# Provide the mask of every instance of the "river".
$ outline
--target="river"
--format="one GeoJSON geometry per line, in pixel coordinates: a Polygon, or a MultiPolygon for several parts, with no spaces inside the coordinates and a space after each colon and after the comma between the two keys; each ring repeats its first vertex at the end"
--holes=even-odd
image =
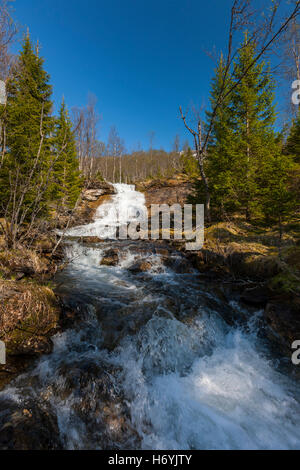
{"type": "Polygon", "coordinates": [[[217,294],[223,287],[205,280],[187,264],[182,253],[170,250],[166,244],[155,244],[148,241],[106,241],[99,244],[88,245],[75,238],[94,235],[111,237],[110,228],[117,226],[127,205],[144,210],[144,197],[131,186],[116,185],[118,193],[108,202],[98,208],[95,223],[71,229],[65,250],[69,264],[56,278],[57,291],[65,301],[66,307],[72,314],[71,327],[55,336],[53,353],[37,360],[30,370],[18,378],[0,393],[0,401],[13,409],[14,403],[29,410],[32,403],[57,423],[56,430],[61,447],[69,449],[300,449],[300,386],[290,376],[262,333],[263,323],[261,312],[251,312],[238,304],[236,300],[217,294]],[[119,260],[116,266],[101,266],[100,262],[106,251],[117,248],[119,260]],[[152,266],[144,272],[133,269],[138,260],[144,260],[152,266]]]}

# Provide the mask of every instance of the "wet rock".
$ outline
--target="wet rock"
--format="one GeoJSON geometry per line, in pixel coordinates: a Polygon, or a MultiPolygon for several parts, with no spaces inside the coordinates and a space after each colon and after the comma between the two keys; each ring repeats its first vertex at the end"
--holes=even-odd
{"type": "Polygon", "coordinates": [[[176,273],[181,274],[193,273],[194,270],[192,265],[190,261],[183,257],[178,257],[180,256],[176,257],[163,257],[162,260],[165,265],[175,271],[176,273]]]}
{"type": "Polygon", "coordinates": [[[55,450],[62,449],[62,445],[60,441],[57,420],[55,414],[44,406],[42,407],[32,400],[24,405],[15,402],[11,400],[4,400],[0,402],[0,450],[55,450]]]}
{"type": "Polygon", "coordinates": [[[254,287],[245,289],[242,294],[241,296],[241,300],[245,303],[249,305],[251,305],[259,307],[265,307],[267,304],[269,300],[272,295],[272,293],[268,287],[266,286],[256,286],[254,287]]]}
{"type": "Polygon", "coordinates": [[[291,351],[291,346],[294,341],[300,339],[300,299],[296,297],[292,297],[287,295],[287,296],[274,297],[267,305],[264,312],[264,316],[270,329],[269,336],[274,340],[281,343],[284,350],[290,357],[291,351]]]}
{"type": "Polygon", "coordinates": [[[80,241],[81,241],[82,244],[86,245],[90,244],[94,244],[103,242],[103,239],[100,238],[96,236],[88,236],[86,237],[82,237],[80,241]]]}
{"type": "Polygon", "coordinates": [[[128,441],[137,442],[137,437],[135,432],[131,427],[130,423],[128,406],[117,384],[115,377],[120,373],[119,369],[115,368],[109,364],[99,362],[99,360],[86,359],[82,361],[74,362],[74,364],[62,365],[59,371],[59,375],[65,378],[60,380],[58,389],[54,384],[54,390],[55,394],[59,394],[63,400],[67,400],[67,403],[85,425],[85,429],[81,444],[83,448],[87,448],[87,445],[97,446],[108,450],[117,444],[119,448],[125,448],[128,441]]]}
{"type": "Polygon", "coordinates": [[[92,204],[87,201],[82,201],[78,208],[74,213],[70,220],[70,216],[63,215],[59,215],[57,223],[57,228],[63,230],[64,230],[68,223],[69,228],[79,225],[87,224],[93,221],[95,210],[92,206],[92,204]]]}
{"type": "Polygon", "coordinates": [[[116,249],[111,249],[107,251],[106,251],[100,263],[100,265],[111,266],[115,266],[117,265],[119,261],[119,257],[118,250],[116,249]]]}
{"type": "Polygon", "coordinates": [[[14,379],[20,374],[24,373],[29,366],[32,365],[32,360],[33,360],[32,356],[7,356],[5,365],[0,365],[0,391],[14,379]]]}
{"type": "Polygon", "coordinates": [[[151,270],[152,266],[151,263],[145,260],[138,260],[138,261],[128,268],[128,269],[131,273],[135,273],[146,272],[150,270],[151,270]]]}

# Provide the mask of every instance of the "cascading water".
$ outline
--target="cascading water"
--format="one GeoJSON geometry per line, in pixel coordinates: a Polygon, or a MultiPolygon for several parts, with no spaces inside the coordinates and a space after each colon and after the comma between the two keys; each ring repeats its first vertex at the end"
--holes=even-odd
{"type": "MultiPolygon", "coordinates": [[[[29,408],[34,402],[41,413],[45,412],[57,425],[58,440],[63,448],[76,449],[300,449],[300,417],[299,386],[280,366],[280,362],[270,350],[267,342],[257,334],[261,318],[259,312],[250,314],[233,301],[220,300],[215,293],[215,287],[204,282],[192,268],[185,265],[183,254],[169,251],[167,246],[155,245],[149,242],[107,241],[91,247],[71,240],[66,247],[66,256],[70,262],[63,272],[57,276],[58,290],[75,316],[72,328],[55,336],[53,353],[38,360],[33,368],[0,393],[0,429],[8,409],[29,408]],[[102,255],[113,246],[119,252],[119,263],[115,266],[100,266],[102,255]],[[136,273],[132,268],[138,259],[144,259],[152,265],[148,271],[136,273]]],[[[131,205],[145,211],[143,196],[131,187],[117,185],[118,194],[109,202],[99,208],[95,223],[72,229],[70,235],[84,236],[92,234],[110,239],[112,232],[103,228],[111,223],[113,227],[128,221],[119,217],[126,212],[119,208],[131,205]]]]}
{"type": "Polygon", "coordinates": [[[117,193],[111,197],[111,200],[99,206],[96,212],[95,222],[89,224],[73,228],[67,233],[71,236],[96,236],[100,238],[107,238],[112,239],[116,237],[116,228],[121,226],[135,219],[137,215],[143,216],[147,217],[147,209],[145,206],[145,198],[143,194],[135,191],[134,185],[120,184],[113,184],[117,193]]]}

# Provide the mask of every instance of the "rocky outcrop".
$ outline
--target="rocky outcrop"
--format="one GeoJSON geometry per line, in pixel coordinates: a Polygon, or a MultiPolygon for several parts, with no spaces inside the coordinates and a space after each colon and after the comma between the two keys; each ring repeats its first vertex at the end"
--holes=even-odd
{"type": "Polygon", "coordinates": [[[153,204],[167,204],[171,205],[177,203],[183,206],[187,201],[188,196],[192,193],[192,183],[185,176],[181,175],[182,176],[175,177],[171,179],[167,179],[163,180],[158,179],[144,182],[137,185],[136,188],[139,191],[143,192],[145,194],[146,204],[148,208],[153,204]]]}
{"type": "Polygon", "coordinates": [[[103,192],[103,194],[115,194],[116,192],[114,187],[113,184],[110,183],[105,181],[99,181],[95,180],[87,183],[86,188],[86,190],[102,190],[103,192]]]}
{"type": "Polygon", "coordinates": [[[95,189],[97,190],[85,190],[83,194],[82,195],[82,200],[85,201],[94,202],[92,201],[97,201],[99,197],[105,194],[103,190],[99,190],[95,189]]]}
{"type": "Polygon", "coordinates": [[[115,194],[115,189],[112,184],[105,182],[99,182],[92,184],[92,183],[83,191],[82,196],[82,200],[84,201],[93,202],[98,200],[101,196],[106,195],[110,195],[115,194]]]}
{"type": "Polygon", "coordinates": [[[241,295],[240,300],[246,304],[251,306],[258,307],[266,307],[267,304],[274,294],[268,287],[267,285],[253,285],[255,286],[248,287],[244,289],[241,295]]]}
{"type": "Polygon", "coordinates": [[[88,359],[84,359],[70,364],[62,365],[59,371],[59,375],[65,378],[60,383],[58,388],[54,384],[55,389],[54,392],[60,396],[61,400],[68,400],[69,397],[73,397],[69,403],[70,407],[85,425],[85,436],[82,436],[81,446],[95,441],[96,448],[110,449],[113,442],[118,442],[122,449],[130,439],[132,443],[136,438],[136,434],[133,430],[130,423],[128,406],[123,397],[121,392],[115,385],[115,377],[119,371],[110,365],[106,364],[96,363],[92,360],[88,359]]]}
{"type": "Polygon", "coordinates": [[[67,226],[70,228],[79,225],[87,224],[93,221],[96,209],[100,205],[111,197],[116,192],[114,187],[111,183],[95,181],[89,183],[82,193],[80,201],[75,211],[67,211],[65,210],[60,213],[56,213],[56,228],[63,230],[67,226]]]}

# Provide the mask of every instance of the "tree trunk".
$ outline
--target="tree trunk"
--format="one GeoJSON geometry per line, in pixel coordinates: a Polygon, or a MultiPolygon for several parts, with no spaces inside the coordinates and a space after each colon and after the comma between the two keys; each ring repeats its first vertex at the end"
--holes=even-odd
{"type": "Polygon", "coordinates": [[[197,152],[198,160],[200,171],[201,177],[204,184],[205,192],[205,216],[207,220],[210,224],[211,221],[211,217],[210,206],[211,197],[208,180],[205,173],[204,168],[203,160],[203,156],[200,152],[198,146],[197,152]]]}

